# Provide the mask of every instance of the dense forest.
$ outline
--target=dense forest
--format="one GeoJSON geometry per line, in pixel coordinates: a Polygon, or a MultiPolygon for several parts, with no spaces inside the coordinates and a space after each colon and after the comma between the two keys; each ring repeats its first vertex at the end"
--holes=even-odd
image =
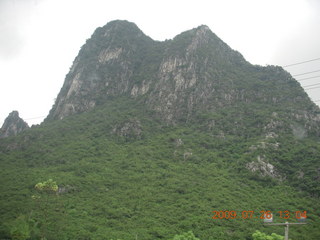
{"type": "Polygon", "coordinates": [[[36,126],[16,137],[3,139],[0,145],[1,183],[1,214],[2,218],[1,233],[2,238],[10,238],[10,231],[30,232],[30,239],[37,239],[43,236],[50,239],[169,239],[178,234],[191,231],[200,239],[249,239],[256,230],[283,235],[283,227],[266,227],[262,225],[261,211],[272,211],[276,222],[297,222],[295,211],[307,211],[308,225],[290,227],[290,238],[295,239],[319,239],[319,187],[316,180],[318,173],[311,167],[317,164],[320,154],[319,144],[311,139],[297,139],[292,134],[271,139],[264,136],[253,138],[230,135],[221,135],[201,129],[201,124],[195,125],[163,126],[152,113],[120,98],[117,104],[107,104],[86,113],[72,116],[60,121],[55,121],[36,126]],[[258,156],[266,158],[280,170],[278,177],[264,176],[260,171],[252,172],[246,167],[249,162],[255,160],[258,156]],[[214,219],[214,211],[236,211],[240,218],[230,219],[214,219]],[[51,180],[59,187],[54,190],[39,190],[36,185],[51,180]],[[290,219],[280,218],[280,211],[291,211],[290,219]],[[242,218],[241,211],[255,211],[252,217],[242,218]],[[306,175],[301,179],[297,174],[302,170],[306,175]]]}

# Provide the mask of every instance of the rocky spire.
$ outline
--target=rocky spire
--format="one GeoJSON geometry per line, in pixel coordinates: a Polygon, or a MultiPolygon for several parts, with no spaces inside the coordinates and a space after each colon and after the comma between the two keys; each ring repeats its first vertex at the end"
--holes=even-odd
{"type": "Polygon", "coordinates": [[[0,130],[0,138],[3,138],[11,136],[15,136],[21,132],[29,128],[28,124],[21,118],[20,119],[18,111],[12,111],[9,115],[5,120],[3,125],[0,130]]]}

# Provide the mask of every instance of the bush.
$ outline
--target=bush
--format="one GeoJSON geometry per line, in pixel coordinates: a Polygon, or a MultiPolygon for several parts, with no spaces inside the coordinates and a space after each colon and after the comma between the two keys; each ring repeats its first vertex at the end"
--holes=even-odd
{"type": "Polygon", "coordinates": [[[268,235],[257,230],[256,232],[252,234],[253,240],[282,240],[285,238],[277,234],[273,233],[270,235],[268,235]]]}
{"type": "Polygon", "coordinates": [[[192,231],[189,231],[180,235],[175,235],[173,239],[174,240],[200,240],[200,239],[195,237],[192,231]]]}

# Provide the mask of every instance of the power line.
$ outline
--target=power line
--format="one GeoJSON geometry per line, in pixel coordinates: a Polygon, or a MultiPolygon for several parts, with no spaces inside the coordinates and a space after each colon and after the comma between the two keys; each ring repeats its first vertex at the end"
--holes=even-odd
{"type": "Polygon", "coordinates": [[[320,77],[320,74],[319,76],[315,76],[301,79],[297,79],[297,81],[302,81],[306,80],[320,77]]]}
{"type": "Polygon", "coordinates": [[[305,89],[304,90],[308,91],[309,90],[316,89],[320,88],[320,87],[314,87],[305,89]]]}
{"type": "Polygon", "coordinates": [[[302,64],[314,61],[320,60],[320,58],[315,58],[317,59],[313,59],[306,61],[296,63],[283,66],[284,67],[289,67],[302,64]]]}
{"type": "Polygon", "coordinates": [[[308,72],[299,74],[291,75],[294,77],[308,74],[318,72],[320,72],[320,70],[316,70],[314,71],[308,72]]]}
{"type": "Polygon", "coordinates": [[[40,117],[35,117],[24,119],[25,120],[29,120],[38,119],[46,117],[47,116],[38,116],[40,117]]]}
{"type": "Polygon", "coordinates": [[[305,86],[301,86],[304,88],[312,87],[315,86],[320,85],[320,83],[316,83],[316,84],[307,85],[305,86]]]}

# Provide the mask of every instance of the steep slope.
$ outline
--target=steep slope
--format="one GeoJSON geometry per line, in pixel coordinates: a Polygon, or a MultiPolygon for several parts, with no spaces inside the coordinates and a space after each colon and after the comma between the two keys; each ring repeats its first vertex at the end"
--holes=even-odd
{"type": "MultiPolygon", "coordinates": [[[[181,124],[174,126],[164,126],[153,112],[146,112],[144,106],[124,98],[97,107],[88,112],[71,116],[59,121],[48,122],[23,133],[13,140],[7,139],[0,141],[0,165],[2,182],[0,189],[2,195],[0,217],[5,220],[0,228],[0,238],[9,238],[9,226],[16,226],[14,219],[22,215],[31,219],[29,225],[33,226],[32,221],[39,222],[37,229],[49,239],[143,239],[171,239],[176,234],[191,230],[201,239],[233,240],[248,239],[255,230],[283,235],[283,228],[266,228],[261,226],[260,211],[273,211],[276,222],[283,222],[289,219],[280,218],[279,211],[291,211],[290,222],[297,222],[295,211],[308,211],[308,225],[290,228],[290,238],[305,240],[315,240],[319,238],[319,175],[317,171],[319,167],[320,150],[319,143],[307,138],[297,140],[293,135],[263,138],[248,138],[232,135],[217,136],[195,124],[181,124]],[[59,186],[59,195],[36,192],[34,185],[52,178],[59,186]],[[214,215],[212,211],[227,211],[237,211],[239,219],[211,219],[214,215]],[[255,211],[254,217],[245,219],[241,218],[243,211],[255,211]]],[[[37,231],[35,231],[32,239],[36,239],[37,231]]]]}
{"type": "Polygon", "coordinates": [[[22,119],[19,117],[19,113],[16,111],[12,111],[5,120],[0,130],[0,138],[3,138],[11,136],[15,136],[21,132],[29,128],[28,124],[22,119]]]}
{"type": "Polygon", "coordinates": [[[81,49],[72,66],[69,73],[67,74],[65,82],[59,94],[55,104],[47,119],[61,119],[69,115],[85,111],[89,109],[111,97],[116,96],[120,96],[131,91],[133,84],[131,80],[136,68],[138,68],[145,51],[148,51],[149,46],[154,44],[152,40],[146,36],[139,30],[135,24],[124,21],[114,21],[101,28],[98,28],[87,42],[81,49]]]}

